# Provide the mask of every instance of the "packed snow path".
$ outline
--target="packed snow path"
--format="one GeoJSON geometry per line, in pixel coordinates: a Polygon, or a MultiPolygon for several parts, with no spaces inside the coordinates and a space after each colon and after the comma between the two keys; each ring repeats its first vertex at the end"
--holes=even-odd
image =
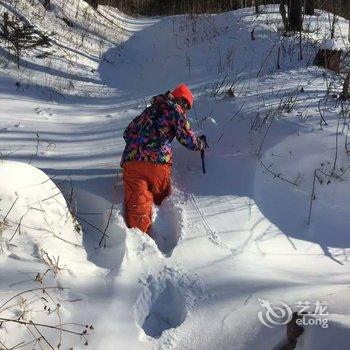
{"type": "MultiPolygon", "coordinates": [[[[328,301],[330,328],[326,332],[319,327],[308,327],[297,347],[301,349],[328,349],[335,336],[339,341],[336,349],[346,349],[349,339],[349,249],[348,228],[350,224],[347,169],[349,162],[344,148],[340,147],[336,169],[339,179],[325,177],[318,185],[310,225],[307,224],[314,170],[318,168],[327,174],[333,166],[338,118],[341,108],[336,99],[324,99],[328,83],[332,75],[310,65],[318,42],[324,38],[328,15],[306,19],[312,28],[322,28],[305,39],[301,61],[297,38],[280,36],[277,30],[281,23],[279,15],[272,6],[257,18],[251,8],[215,16],[132,19],[102,7],[100,20],[88,34],[93,53],[75,52],[80,62],[72,65],[72,74],[64,74],[67,63],[56,56],[50,61],[53,66],[47,74],[43,61],[34,60],[18,73],[10,64],[2,69],[1,87],[0,144],[3,159],[30,163],[43,170],[63,192],[83,228],[82,245],[86,252],[76,272],[76,263],[44,278],[44,285],[57,284],[71,289],[63,292],[63,300],[79,300],[71,303],[62,301],[63,321],[93,324],[95,330],[89,336],[90,349],[271,349],[285,339],[285,325],[269,329],[258,320],[258,313],[263,310],[258,299],[274,302],[283,301],[293,306],[299,301],[328,301]],[[170,89],[179,82],[188,82],[196,95],[195,109],[189,114],[195,131],[208,135],[210,147],[206,154],[207,174],[202,174],[199,154],[191,152],[174,143],[175,153],[172,196],[156,209],[152,238],[126,228],[121,215],[123,199],[121,173],[118,165],[124,145],[122,134],[127,123],[140,112],[153,95],[170,89]],[[119,44],[104,19],[107,15],[124,29],[119,44]],[[329,125],[320,130],[318,109],[320,104],[329,125]],[[96,46],[101,41],[106,51],[100,60],[96,46]],[[59,86],[68,87],[71,80],[75,88],[59,90],[59,86]],[[108,35],[100,34],[106,26],[108,35]],[[280,50],[279,70],[276,62],[280,50]],[[250,40],[254,28],[255,41],[250,40]],[[47,89],[51,82],[56,88],[47,89]]],[[[7,245],[1,256],[1,291],[5,300],[17,291],[33,287],[36,273],[46,269],[38,256],[21,257],[20,248],[7,245]]],[[[75,21],[76,6],[88,7],[81,1],[70,1],[64,15],[75,21]]],[[[67,336],[65,345],[81,348],[81,340],[67,336]]],[[[13,331],[18,336],[13,345],[30,336],[18,328],[13,331]]],[[[343,39],[337,33],[339,42],[345,41],[347,24],[340,19],[343,39]]],[[[52,246],[52,256],[65,255],[58,246],[52,246]]],[[[1,341],[13,341],[0,330],[1,341]]],[[[67,50],[75,50],[69,41],[64,44],[67,50]]],[[[54,1],[58,10],[63,3],[54,1]]],[[[11,179],[1,178],[2,185],[11,179]]],[[[71,37],[80,34],[76,28],[71,37]]],[[[346,138],[341,134],[339,144],[346,138]]],[[[56,21],[53,10],[51,21],[56,21]]]]}

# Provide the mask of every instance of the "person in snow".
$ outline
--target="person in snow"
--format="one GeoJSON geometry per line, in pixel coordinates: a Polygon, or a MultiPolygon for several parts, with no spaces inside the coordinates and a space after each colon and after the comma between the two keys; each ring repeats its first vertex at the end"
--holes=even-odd
{"type": "Polygon", "coordinates": [[[172,152],[171,143],[175,137],[184,146],[193,151],[201,151],[207,146],[205,136],[196,137],[190,126],[186,113],[193,105],[193,96],[187,85],[181,83],[173,91],[158,95],[152,98],[151,105],[147,108],[128,125],[123,134],[126,145],[122,156],[121,165],[123,169],[123,177],[125,200],[125,220],[129,228],[138,228],[142,231],[148,233],[152,222],[152,204],[160,205],[165,198],[170,195],[171,189],[170,181],[172,162],[172,152]]]}

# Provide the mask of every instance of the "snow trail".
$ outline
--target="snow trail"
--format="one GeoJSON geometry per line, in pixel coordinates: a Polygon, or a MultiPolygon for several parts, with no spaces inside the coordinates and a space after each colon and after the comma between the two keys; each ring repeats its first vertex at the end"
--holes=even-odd
{"type": "MultiPolygon", "coordinates": [[[[326,300],[329,304],[331,330],[328,334],[319,328],[307,327],[298,347],[326,349],[332,337],[340,337],[338,349],[346,349],[349,336],[348,264],[349,246],[347,238],[348,214],[348,157],[340,150],[336,171],[340,178],[323,176],[317,187],[317,196],[309,227],[306,222],[313,174],[316,167],[328,174],[333,163],[336,131],[340,107],[336,99],[324,99],[328,80],[335,78],[321,69],[309,66],[317,47],[327,33],[328,14],[305,18],[311,25],[303,46],[304,60],[298,58],[298,38],[280,36],[281,19],[274,6],[269,6],[257,17],[251,8],[217,15],[132,19],[106,6],[95,12],[82,0],[52,0],[53,9],[45,13],[39,1],[33,1],[38,17],[21,0],[16,10],[45,30],[55,29],[58,34],[49,58],[24,57],[22,69],[16,70],[2,47],[0,54],[7,59],[1,70],[0,148],[3,159],[30,163],[50,176],[50,196],[55,194],[68,205],[82,227],[77,249],[57,240],[48,241],[44,231],[35,230],[35,236],[16,233],[17,247],[8,239],[17,227],[1,227],[0,282],[1,301],[26,288],[53,286],[70,288],[54,295],[62,306],[61,322],[93,323],[95,329],[89,336],[89,347],[93,349],[244,349],[271,349],[285,339],[285,327],[267,328],[260,323],[257,314],[262,311],[258,298],[274,302],[283,301],[295,308],[298,301],[326,300]],[[123,192],[121,179],[115,181],[124,144],[122,134],[125,127],[145,106],[153,95],[170,89],[179,82],[188,82],[196,95],[195,109],[189,115],[193,129],[208,136],[210,148],[206,153],[207,174],[202,174],[200,156],[174,143],[173,194],[154,213],[153,238],[126,227],[123,218],[123,192]],[[65,269],[46,272],[48,259],[38,253],[43,246],[51,257],[67,258],[65,269]],[[319,100],[329,126],[319,130],[319,100]],[[75,25],[70,30],[59,17],[65,16],[75,25]],[[280,70],[276,61],[279,48],[281,52],[280,70]],[[280,176],[295,182],[296,186],[281,180],[280,176]],[[34,279],[38,272],[43,282],[34,279]],[[253,28],[256,40],[250,40],[253,28]]],[[[15,198],[13,193],[5,199],[11,174],[1,180],[0,206],[2,219],[15,198]]],[[[0,340],[12,343],[9,334],[20,341],[30,336],[14,325],[0,331],[0,340]]],[[[82,348],[81,340],[67,336],[64,345],[82,348]]],[[[336,33],[339,43],[346,35],[347,22],[340,18],[339,25],[344,33],[336,33]]],[[[10,317],[17,317],[24,311],[17,299],[10,317]]],[[[27,316],[37,319],[44,316],[29,306],[27,316]]],[[[27,182],[26,172],[18,171],[16,184],[27,182]]],[[[55,217],[62,214],[54,201],[49,209],[55,217]]],[[[1,1],[0,8],[15,11],[13,5],[1,1]]],[[[30,224],[39,224],[38,215],[31,217],[30,224]]],[[[67,225],[74,230],[74,221],[68,220],[67,225]]],[[[67,234],[70,240],[74,236],[71,229],[67,234]]],[[[57,336],[49,337],[56,344],[57,336]]]]}

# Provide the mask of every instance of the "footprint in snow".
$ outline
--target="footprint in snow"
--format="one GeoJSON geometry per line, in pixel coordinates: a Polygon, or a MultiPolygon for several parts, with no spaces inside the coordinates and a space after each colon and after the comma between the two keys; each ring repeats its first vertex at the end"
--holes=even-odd
{"type": "Polygon", "coordinates": [[[14,127],[17,128],[24,128],[24,125],[19,122],[20,123],[15,124],[14,127]]]}
{"type": "Polygon", "coordinates": [[[159,250],[167,257],[170,257],[178,243],[179,239],[183,236],[183,230],[184,214],[182,208],[178,206],[173,199],[169,198],[162,203],[161,207],[155,209],[154,214],[154,221],[151,228],[150,236],[153,238],[157,245],[159,250]]]}
{"type": "MultiPolygon", "coordinates": [[[[54,115],[53,114],[51,111],[51,108],[46,108],[36,107],[34,110],[37,115],[40,115],[45,117],[50,116],[50,117],[54,115]]],[[[46,119],[48,119],[47,117],[46,119]]]]}
{"type": "Polygon", "coordinates": [[[159,338],[165,330],[179,327],[184,321],[186,317],[185,299],[181,292],[170,280],[166,280],[164,289],[158,292],[157,297],[150,306],[148,313],[142,324],[142,328],[147,335],[154,338],[159,338]]]}
{"type": "Polygon", "coordinates": [[[174,339],[174,335],[175,329],[181,326],[185,321],[190,310],[201,300],[206,296],[204,291],[203,284],[198,278],[189,276],[183,271],[171,268],[166,268],[156,276],[150,275],[144,283],[145,289],[137,300],[134,306],[134,315],[141,331],[140,335],[142,339],[146,334],[146,336],[157,339],[161,337],[174,339]]]}

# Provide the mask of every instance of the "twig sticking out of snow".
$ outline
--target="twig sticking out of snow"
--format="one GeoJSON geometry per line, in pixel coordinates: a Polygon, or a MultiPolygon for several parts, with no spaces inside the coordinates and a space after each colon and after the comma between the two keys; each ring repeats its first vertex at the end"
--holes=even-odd
{"type": "Polygon", "coordinates": [[[317,169],[315,169],[314,172],[313,183],[311,195],[309,210],[307,225],[309,225],[310,224],[311,216],[313,201],[316,199],[315,194],[315,185],[317,173],[317,169]]]}
{"type": "Polygon", "coordinates": [[[15,200],[12,204],[10,208],[4,218],[3,220],[5,223],[8,216],[14,207],[19,198],[19,196],[17,196],[15,200]]]}
{"type": "MultiPolygon", "coordinates": [[[[322,113],[321,109],[321,105],[322,99],[320,99],[318,103],[318,109],[320,116],[320,126],[321,130],[323,129],[323,125],[325,126],[329,125],[328,124],[325,119],[324,117],[324,113],[322,113]]],[[[325,100],[326,102],[328,101],[326,100],[325,100]]]]}
{"type": "MultiPolygon", "coordinates": [[[[277,173],[273,171],[263,162],[262,157],[262,148],[268,133],[272,125],[272,123],[274,119],[271,119],[271,121],[268,126],[264,135],[258,151],[257,154],[258,159],[260,162],[261,166],[276,178],[277,178],[294,186],[296,186],[298,185],[296,181],[294,181],[294,182],[285,178],[279,173],[277,173]]],[[[265,119],[267,120],[268,115],[265,119]]]]}
{"type": "MultiPolygon", "coordinates": [[[[99,243],[99,247],[101,247],[103,240],[105,240],[104,248],[106,246],[106,242],[107,232],[110,222],[112,215],[114,211],[115,202],[115,198],[114,197],[113,202],[111,208],[109,212],[109,216],[108,217],[106,226],[103,232],[102,231],[102,236],[99,243]]],[[[115,178],[114,191],[115,191],[119,181],[119,170],[117,170],[117,173],[115,178]]]]}
{"type": "Polygon", "coordinates": [[[20,343],[15,346],[9,345],[2,342],[0,343],[3,349],[12,349],[37,344],[42,348],[47,346],[51,349],[60,349],[64,340],[62,334],[69,334],[81,338],[84,345],[88,345],[87,335],[89,335],[88,331],[91,331],[95,328],[91,325],[86,325],[78,323],[62,323],[60,313],[61,304],[49,291],[61,292],[69,288],[59,287],[42,287],[38,288],[33,288],[25,290],[16,294],[1,304],[0,309],[0,323],[4,329],[7,324],[15,323],[22,326],[24,330],[28,330],[32,337],[29,341],[20,343]],[[33,316],[34,312],[39,312],[45,314],[49,319],[52,314],[56,314],[59,320],[59,324],[48,321],[46,322],[38,322],[34,321],[33,316]],[[52,337],[52,331],[56,331],[59,339],[57,345],[53,347],[52,340],[48,336],[52,337]],[[21,315],[14,318],[9,316],[18,306],[21,310],[21,315]]]}
{"type": "MultiPolygon", "coordinates": [[[[313,203],[316,199],[315,191],[316,189],[316,178],[320,184],[324,183],[324,181],[327,185],[331,183],[331,179],[340,179],[349,171],[350,167],[350,164],[348,167],[344,168],[340,167],[340,173],[337,173],[333,167],[330,173],[329,173],[319,168],[318,168],[314,170],[313,183],[310,200],[309,211],[307,223],[308,226],[309,224],[310,226],[313,203]],[[323,175],[327,178],[328,178],[327,182],[323,180],[322,175],[323,175]]],[[[321,166],[325,165],[321,162],[321,166]]]]}

